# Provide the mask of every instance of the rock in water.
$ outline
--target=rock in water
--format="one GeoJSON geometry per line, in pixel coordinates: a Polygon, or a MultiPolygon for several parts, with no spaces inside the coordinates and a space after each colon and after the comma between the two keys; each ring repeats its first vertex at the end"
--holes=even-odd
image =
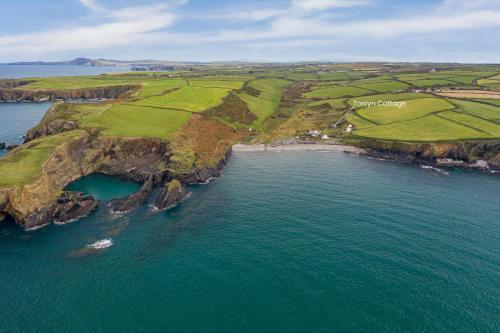
{"type": "Polygon", "coordinates": [[[6,144],[4,142],[0,142],[0,150],[3,149],[7,148],[6,147],[6,144]]]}
{"type": "Polygon", "coordinates": [[[117,214],[121,214],[128,213],[134,210],[141,204],[146,202],[153,188],[154,183],[153,180],[153,176],[150,176],[139,191],[124,198],[114,200],[108,205],[110,209],[111,213],[117,214]]]}
{"type": "Polygon", "coordinates": [[[87,215],[98,206],[95,199],[90,196],[86,196],[82,193],[78,192],[64,192],[57,200],[54,204],[46,208],[39,208],[26,218],[24,222],[24,227],[28,229],[33,229],[41,227],[50,223],[62,224],[74,221],[87,215]]]}
{"type": "Polygon", "coordinates": [[[160,211],[169,209],[174,207],[180,202],[187,198],[189,195],[189,191],[182,185],[180,181],[174,179],[168,183],[166,185],[161,191],[155,201],[155,208],[160,211]]]}
{"type": "Polygon", "coordinates": [[[14,144],[12,145],[8,145],[6,148],[8,151],[13,150],[19,146],[19,145],[14,144]]]}

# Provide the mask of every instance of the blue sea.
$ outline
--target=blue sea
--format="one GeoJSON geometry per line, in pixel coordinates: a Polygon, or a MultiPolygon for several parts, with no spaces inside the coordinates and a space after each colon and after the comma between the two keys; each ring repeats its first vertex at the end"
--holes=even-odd
{"type": "Polygon", "coordinates": [[[0,64],[0,79],[8,79],[27,78],[40,77],[63,76],[71,76],[94,75],[116,72],[125,72],[129,71],[129,67],[105,66],[81,66],[59,65],[4,65],[0,64]]]}
{"type": "MultiPolygon", "coordinates": [[[[0,103],[0,143],[5,143],[6,145],[21,144],[23,141],[23,137],[27,130],[36,125],[42,118],[45,113],[51,105],[51,103],[0,103]]],[[[6,151],[0,149],[0,156],[4,155],[6,151]]]]}
{"type": "MultiPolygon", "coordinates": [[[[139,185],[100,175],[91,175],[72,184],[68,188],[93,195],[101,200],[99,208],[89,216],[75,223],[26,232],[9,220],[0,224],[0,332],[357,332],[500,332],[500,177],[489,173],[459,170],[435,170],[330,152],[249,152],[233,154],[221,178],[207,185],[191,186],[192,196],[174,209],[155,215],[147,203],[128,216],[112,216],[107,211],[107,201],[137,191],[139,185]],[[88,246],[104,240],[107,248],[95,249],[88,246]]],[[[18,104],[18,109],[2,115],[0,126],[0,136],[13,138],[36,122],[48,105],[18,104]],[[24,112],[33,112],[32,119],[24,124],[14,119],[24,112]]]]}

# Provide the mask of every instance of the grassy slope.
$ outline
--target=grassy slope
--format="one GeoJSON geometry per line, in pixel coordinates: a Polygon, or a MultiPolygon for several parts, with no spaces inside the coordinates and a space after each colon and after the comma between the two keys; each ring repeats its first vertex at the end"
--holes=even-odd
{"type": "Polygon", "coordinates": [[[384,92],[388,92],[400,90],[405,90],[409,88],[408,84],[396,81],[388,81],[384,82],[364,83],[361,84],[353,83],[351,85],[361,88],[383,93],[384,92]]]}
{"type": "Polygon", "coordinates": [[[186,86],[162,96],[156,96],[133,102],[137,105],[177,109],[185,110],[193,112],[199,112],[216,106],[220,104],[222,100],[228,93],[231,89],[221,88],[209,88],[190,86],[186,86]]]}
{"type": "Polygon", "coordinates": [[[304,97],[308,98],[331,99],[339,98],[344,97],[353,97],[371,94],[374,92],[372,91],[360,88],[347,86],[343,86],[341,87],[337,87],[319,88],[304,94],[304,97]]]}
{"type": "Polygon", "coordinates": [[[500,107],[486,104],[467,101],[456,99],[450,99],[454,104],[458,106],[459,110],[465,113],[471,114],[471,115],[483,118],[490,120],[495,120],[500,121],[500,107]]]}
{"type": "Polygon", "coordinates": [[[144,78],[140,78],[125,76],[110,76],[105,75],[94,77],[90,76],[72,77],[56,77],[37,79],[35,82],[19,87],[19,89],[28,90],[44,90],[46,89],[53,90],[89,88],[98,87],[114,86],[118,85],[135,84],[145,80],[144,78]]]}
{"type": "MultiPolygon", "coordinates": [[[[81,128],[101,128],[101,135],[111,136],[171,138],[190,118],[193,112],[200,112],[218,105],[231,90],[238,90],[237,94],[247,105],[251,112],[258,117],[252,125],[264,131],[264,124],[278,109],[283,89],[292,82],[277,77],[297,80],[315,80],[316,88],[303,96],[312,100],[303,104],[312,107],[328,104],[331,110],[319,108],[315,115],[325,112],[321,119],[323,125],[332,120],[329,112],[336,113],[331,109],[344,109],[345,97],[351,97],[347,102],[352,105],[353,101],[405,100],[409,103],[406,109],[376,107],[358,111],[360,116],[351,113],[346,120],[356,126],[355,135],[370,138],[415,141],[443,141],[500,137],[500,108],[497,101],[483,100],[479,103],[465,100],[437,98],[430,95],[409,93],[391,94],[374,94],[409,88],[406,84],[391,80],[392,75],[383,75],[367,78],[367,74],[360,71],[314,71],[309,68],[304,71],[266,70],[259,71],[254,75],[270,77],[257,79],[238,70],[228,71],[226,75],[198,77],[161,78],[157,76],[144,74],[108,75],[93,77],[72,77],[39,79],[35,82],[17,89],[71,89],[110,86],[125,84],[142,84],[142,88],[133,100],[119,104],[81,105],[72,106],[66,114],[56,116],[79,121],[81,128]],[[336,85],[334,81],[349,81],[348,85],[336,85]],[[250,90],[240,89],[246,81],[250,90]],[[450,111],[453,107],[447,100],[456,106],[455,111],[450,111]]],[[[0,187],[26,184],[39,174],[43,163],[55,148],[73,136],[82,135],[79,130],[36,140],[0,160],[0,187]]],[[[414,86],[452,85],[469,84],[475,79],[493,88],[500,83],[498,73],[483,71],[445,71],[433,73],[413,74],[398,74],[397,78],[414,86]]],[[[317,126],[316,122],[297,118],[302,123],[317,126]]]]}
{"type": "Polygon", "coordinates": [[[257,79],[248,83],[248,86],[260,92],[259,96],[253,96],[247,93],[239,93],[239,97],[246,102],[251,112],[257,116],[257,120],[253,124],[260,128],[265,121],[276,111],[281,99],[283,88],[290,84],[290,82],[285,80],[272,78],[270,79],[257,79]]]}
{"type": "Polygon", "coordinates": [[[494,123],[471,115],[463,113],[450,111],[439,113],[439,116],[450,120],[476,129],[480,131],[488,134],[492,137],[500,137],[500,125],[494,123]]]}
{"type": "Polygon", "coordinates": [[[143,86],[139,93],[138,98],[142,99],[154,96],[162,95],[173,89],[181,87],[186,84],[185,80],[181,79],[154,79],[156,80],[151,80],[143,82],[142,85],[143,86]]]}
{"type": "Polygon", "coordinates": [[[42,172],[42,166],[54,149],[70,139],[83,135],[83,131],[78,130],[46,137],[35,140],[24,145],[6,156],[0,160],[0,168],[1,172],[0,183],[0,187],[22,186],[31,182],[42,172]]]}
{"type": "Polygon", "coordinates": [[[360,116],[376,123],[381,124],[387,124],[395,122],[405,121],[425,116],[435,112],[454,108],[454,106],[443,99],[433,98],[425,98],[421,99],[407,100],[407,106],[401,108],[386,106],[376,106],[359,110],[357,112],[360,116]]]}
{"type": "Polygon", "coordinates": [[[118,104],[100,112],[92,113],[82,119],[82,127],[103,129],[102,134],[108,136],[133,137],[154,137],[164,139],[170,138],[192,115],[188,112],[123,104],[118,104]]]}
{"type": "Polygon", "coordinates": [[[309,103],[308,106],[312,107],[324,105],[329,105],[331,108],[342,109],[346,108],[346,104],[345,103],[346,99],[344,98],[339,98],[341,99],[336,99],[322,100],[309,103]]]}
{"type": "Polygon", "coordinates": [[[358,136],[369,138],[385,139],[390,140],[413,141],[439,141],[488,138],[492,136],[457,123],[452,122],[434,115],[433,115],[409,121],[401,122],[380,126],[357,130],[354,133],[358,136]]]}

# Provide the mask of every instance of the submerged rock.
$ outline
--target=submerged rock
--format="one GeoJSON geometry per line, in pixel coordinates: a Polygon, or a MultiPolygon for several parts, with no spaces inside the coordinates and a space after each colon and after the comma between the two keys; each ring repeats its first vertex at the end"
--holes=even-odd
{"type": "Polygon", "coordinates": [[[169,209],[174,207],[180,202],[184,200],[188,197],[190,193],[180,181],[174,179],[168,183],[166,185],[160,192],[157,197],[154,204],[155,208],[160,211],[169,209]]]}
{"type": "Polygon", "coordinates": [[[144,184],[139,191],[124,198],[117,199],[108,204],[108,206],[110,209],[111,213],[117,214],[121,214],[128,213],[136,209],[140,205],[144,203],[148,200],[150,194],[153,188],[154,183],[152,175],[144,184]]]}
{"type": "Polygon", "coordinates": [[[82,193],[78,192],[64,192],[61,197],[58,198],[55,203],[45,208],[38,208],[24,220],[24,227],[27,229],[36,229],[51,223],[59,224],[63,224],[71,222],[81,218],[87,215],[97,207],[97,202],[92,196],[86,196],[82,193]]]}

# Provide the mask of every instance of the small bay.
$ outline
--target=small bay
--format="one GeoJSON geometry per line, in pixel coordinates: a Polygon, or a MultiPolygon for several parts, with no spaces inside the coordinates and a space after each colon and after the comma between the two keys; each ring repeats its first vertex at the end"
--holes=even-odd
{"type": "MultiPolygon", "coordinates": [[[[446,174],[413,166],[379,161],[337,153],[307,152],[234,153],[220,179],[210,184],[191,187],[192,197],[172,210],[155,215],[147,203],[129,216],[111,216],[104,204],[88,217],[73,224],[47,227],[35,232],[25,232],[10,223],[0,224],[0,247],[2,324],[13,332],[152,331],[205,331],[208,326],[218,332],[252,331],[257,332],[295,331],[399,331],[494,332],[499,330],[500,286],[497,281],[500,268],[500,221],[498,217],[499,177],[485,173],[450,169],[446,174]],[[89,250],[87,245],[110,239],[112,246],[101,250],[89,250]]],[[[98,178],[89,178],[78,184],[80,189],[100,186],[98,178]]],[[[111,184],[104,180],[101,185],[105,188],[111,184]]]]}

